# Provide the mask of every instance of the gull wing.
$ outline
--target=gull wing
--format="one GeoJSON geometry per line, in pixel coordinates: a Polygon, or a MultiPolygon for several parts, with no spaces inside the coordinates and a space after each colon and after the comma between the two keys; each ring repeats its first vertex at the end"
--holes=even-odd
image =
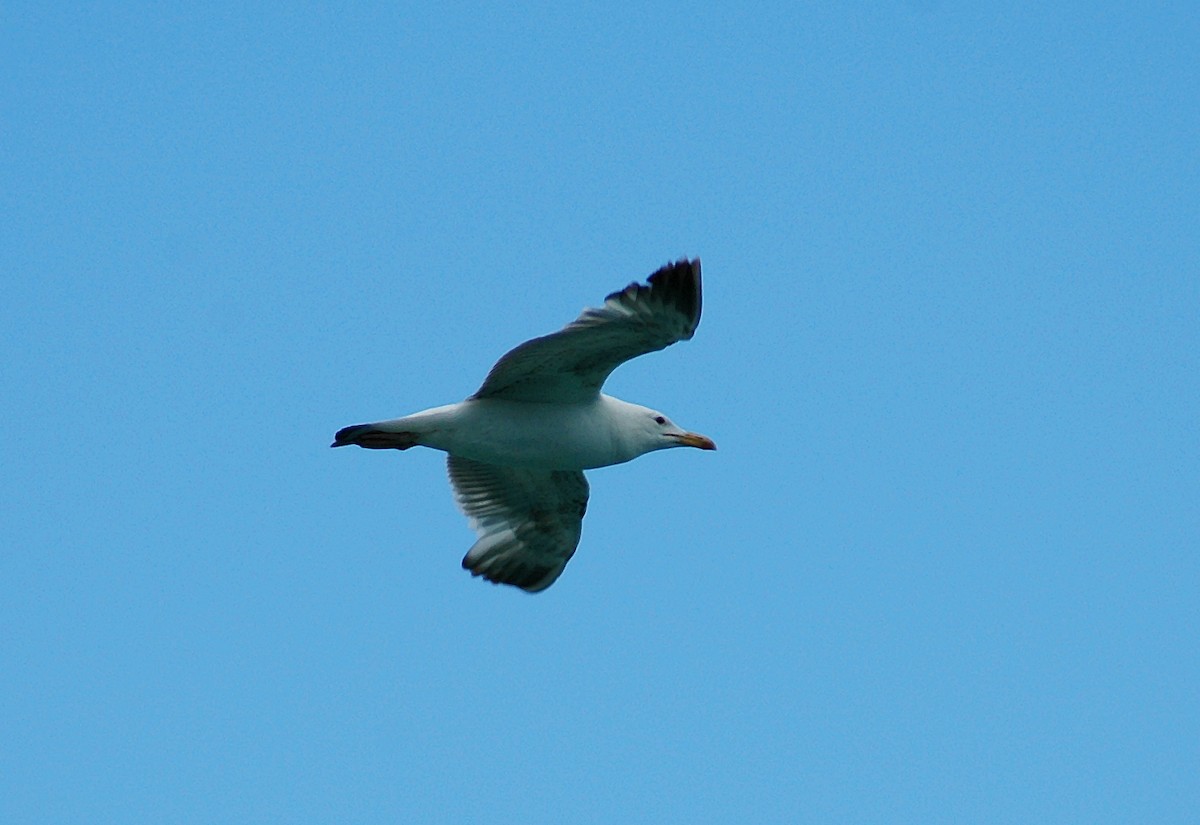
{"type": "Polygon", "coordinates": [[[701,316],[701,268],[699,259],[683,260],[663,267],[650,276],[646,285],[633,284],[608,296],[601,307],[585,309],[577,319],[558,332],[527,341],[502,356],[473,397],[547,403],[584,402],[595,398],[609,375],[617,366],[635,357],[692,338],[701,316]]]}
{"type": "Polygon", "coordinates": [[[514,585],[531,593],[547,589],[558,577],[578,546],[590,487],[581,471],[552,471],[498,466],[450,455],[448,459],[448,470],[456,502],[479,537],[463,559],[462,566],[473,574],[493,582],[514,585]]]}

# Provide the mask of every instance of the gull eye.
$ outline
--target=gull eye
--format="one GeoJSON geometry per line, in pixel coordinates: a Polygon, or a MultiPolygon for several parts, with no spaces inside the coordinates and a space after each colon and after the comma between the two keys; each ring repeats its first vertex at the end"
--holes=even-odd
{"type": "Polygon", "coordinates": [[[660,415],[655,418],[656,424],[662,425],[666,423],[666,418],[660,415]]]}

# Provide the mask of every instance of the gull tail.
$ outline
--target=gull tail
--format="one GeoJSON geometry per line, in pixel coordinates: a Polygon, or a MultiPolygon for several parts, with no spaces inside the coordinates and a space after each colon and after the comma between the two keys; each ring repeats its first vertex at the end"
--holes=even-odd
{"type": "Polygon", "coordinates": [[[377,422],[378,423],[352,425],[341,429],[336,433],[331,447],[354,445],[370,449],[392,449],[405,450],[418,445],[418,433],[405,430],[396,430],[388,427],[395,422],[377,422]]]}

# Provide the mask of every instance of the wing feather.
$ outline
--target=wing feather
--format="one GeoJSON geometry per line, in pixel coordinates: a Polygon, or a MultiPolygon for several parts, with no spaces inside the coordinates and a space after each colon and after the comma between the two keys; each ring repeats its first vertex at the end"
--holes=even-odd
{"type": "Polygon", "coordinates": [[[554,403],[582,402],[594,399],[615,367],[637,356],[662,349],[678,341],[692,338],[701,316],[701,270],[699,258],[666,265],[650,276],[646,285],[634,283],[608,296],[602,306],[585,309],[579,317],[560,331],[525,342],[507,353],[497,362],[473,398],[494,398],[519,401],[554,403]]]}
{"type": "Polygon", "coordinates": [[[456,501],[479,537],[463,559],[464,568],[493,582],[513,585],[531,592],[545,590],[556,580],[575,551],[581,537],[582,521],[587,505],[589,486],[582,472],[539,470],[498,466],[450,455],[448,459],[448,470],[456,501]]]}

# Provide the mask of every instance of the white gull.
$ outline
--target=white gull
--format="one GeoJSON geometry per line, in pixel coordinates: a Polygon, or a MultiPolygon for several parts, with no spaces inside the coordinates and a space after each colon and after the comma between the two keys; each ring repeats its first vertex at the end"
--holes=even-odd
{"type": "Polygon", "coordinates": [[[336,434],[332,447],[354,444],[371,449],[406,449],[419,445],[445,451],[455,499],[479,537],[461,562],[474,575],[536,593],[556,581],[579,543],[589,489],[583,470],[624,463],[650,451],[685,446],[714,450],[712,439],[682,429],[660,412],[604,395],[600,389],[611,372],[623,362],[692,337],[701,317],[701,262],[696,258],[665,265],[648,278],[648,285],[633,284],[608,296],[601,307],[585,309],[577,319],[558,332],[527,341],[504,355],[491,370],[480,389],[464,401],[395,419],[345,427],[336,434]]]}

